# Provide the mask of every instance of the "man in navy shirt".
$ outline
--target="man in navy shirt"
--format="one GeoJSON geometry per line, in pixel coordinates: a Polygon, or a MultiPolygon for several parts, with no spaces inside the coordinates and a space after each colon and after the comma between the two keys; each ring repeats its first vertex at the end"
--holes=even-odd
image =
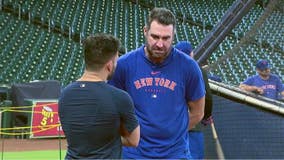
{"type": "Polygon", "coordinates": [[[250,77],[245,80],[245,81],[241,83],[239,87],[244,90],[256,93],[269,98],[277,100],[280,93],[280,97],[282,96],[283,98],[284,94],[284,88],[280,79],[279,76],[270,73],[270,66],[267,60],[261,60],[263,59],[259,60],[258,61],[256,65],[256,70],[258,74],[250,77]]]}
{"type": "Polygon", "coordinates": [[[90,36],[85,40],[84,45],[85,70],[83,75],[77,81],[70,84],[62,91],[59,101],[59,115],[63,130],[66,136],[68,145],[65,159],[117,159],[121,158],[122,149],[122,145],[131,146],[137,146],[140,138],[140,128],[138,124],[138,121],[134,113],[134,105],[129,95],[124,91],[109,85],[106,82],[113,74],[117,64],[119,43],[118,39],[108,34],[99,34],[94,36],[90,36]]]}

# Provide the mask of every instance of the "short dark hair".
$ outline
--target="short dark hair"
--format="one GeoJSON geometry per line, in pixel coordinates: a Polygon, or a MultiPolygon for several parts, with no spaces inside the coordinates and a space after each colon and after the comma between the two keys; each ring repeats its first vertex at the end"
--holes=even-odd
{"type": "Polygon", "coordinates": [[[176,23],[176,19],[174,14],[169,10],[165,8],[158,8],[156,7],[152,9],[149,15],[147,24],[146,25],[149,30],[150,28],[150,26],[153,21],[156,21],[161,24],[166,25],[170,25],[172,24],[175,29],[176,23]]]}
{"type": "Polygon", "coordinates": [[[118,52],[119,50],[119,55],[122,55],[126,53],[126,48],[122,45],[121,44],[119,48],[118,52]]]}
{"type": "Polygon", "coordinates": [[[87,71],[88,70],[97,70],[102,69],[103,65],[104,65],[113,57],[118,53],[119,45],[120,47],[120,42],[117,38],[112,35],[103,33],[98,33],[100,34],[92,35],[88,36],[83,42],[84,50],[84,58],[87,71]]]}

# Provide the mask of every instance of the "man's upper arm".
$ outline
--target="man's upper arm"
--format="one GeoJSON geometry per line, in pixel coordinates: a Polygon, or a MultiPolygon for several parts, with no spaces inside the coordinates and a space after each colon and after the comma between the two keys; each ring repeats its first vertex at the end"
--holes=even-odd
{"type": "Polygon", "coordinates": [[[201,98],[205,95],[205,86],[204,81],[201,70],[198,65],[194,60],[193,63],[189,66],[187,71],[190,71],[186,73],[187,78],[186,83],[186,100],[189,101],[193,101],[197,100],[201,98]]]}
{"type": "Polygon", "coordinates": [[[138,120],[136,114],[135,115],[134,105],[133,101],[128,93],[124,92],[125,96],[123,97],[121,102],[117,102],[120,103],[120,111],[122,123],[124,123],[125,127],[126,128],[128,132],[130,132],[136,128],[138,124],[138,120]]]}
{"type": "Polygon", "coordinates": [[[281,95],[283,91],[284,93],[284,84],[282,84],[281,80],[278,76],[276,83],[277,83],[277,89],[279,93],[280,91],[281,95]]]}
{"type": "Polygon", "coordinates": [[[284,91],[283,92],[282,90],[281,95],[284,96],[284,91]]]}
{"type": "Polygon", "coordinates": [[[254,80],[254,76],[250,77],[249,76],[246,80],[241,83],[241,85],[244,85],[249,86],[253,85],[254,80]]]}
{"type": "Polygon", "coordinates": [[[204,112],[205,100],[205,96],[204,96],[199,99],[192,101],[190,101],[188,102],[190,110],[193,111],[193,110],[197,112],[204,112]]]}
{"type": "Polygon", "coordinates": [[[136,117],[134,109],[134,104],[131,98],[128,94],[124,93],[127,95],[121,103],[120,111],[121,115],[121,135],[126,139],[127,139],[129,147],[130,146],[137,146],[139,142],[140,136],[140,128],[137,117],[136,117]]]}

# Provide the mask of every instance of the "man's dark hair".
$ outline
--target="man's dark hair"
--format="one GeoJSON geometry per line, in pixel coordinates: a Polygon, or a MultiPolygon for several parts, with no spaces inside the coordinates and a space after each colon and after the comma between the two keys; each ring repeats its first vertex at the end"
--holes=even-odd
{"type": "Polygon", "coordinates": [[[157,7],[152,9],[149,15],[147,24],[147,28],[150,29],[150,26],[153,21],[157,21],[159,23],[163,25],[173,25],[174,29],[176,25],[176,19],[174,14],[169,10],[165,8],[157,8],[157,7]]]}
{"type": "Polygon", "coordinates": [[[119,48],[118,52],[119,50],[119,55],[122,55],[126,53],[126,48],[122,45],[121,44],[119,48]]]}
{"type": "Polygon", "coordinates": [[[95,35],[91,35],[86,38],[83,43],[84,49],[84,58],[87,71],[88,70],[96,70],[96,71],[100,69],[113,57],[117,54],[120,45],[120,41],[115,37],[113,35],[102,33],[100,33],[95,35]]]}

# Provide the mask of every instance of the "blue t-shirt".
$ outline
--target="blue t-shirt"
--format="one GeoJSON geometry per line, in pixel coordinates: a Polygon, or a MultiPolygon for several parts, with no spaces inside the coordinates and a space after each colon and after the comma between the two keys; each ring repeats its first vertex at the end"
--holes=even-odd
{"type": "Polygon", "coordinates": [[[130,96],[124,91],[118,89],[103,82],[89,82],[77,81],[67,86],[63,91],[59,99],[59,115],[63,130],[66,136],[68,145],[65,159],[117,159],[121,158],[122,148],[120,132],[120,124],[124,123],[127,130],[131,132],[139,125],[134,111],[134,106],[130,96]]]}
{"type": "Polygon", "coordinates": [[[284,88],[279,77],[278,76],[274,74],[270,74],[269,79],[265,80],[262,79],[259,75],[255,75],[250,77],[243,82],[243,84],[260,87],[261,88],[264,90],[263,96],[273,99],[278,99],[278,94],[283,91],[284,91],[284,88]]]}
{"type": "Polygon", "coordinates": [[[143,46],[135,50],[120,57],[117,66],[113,79],[109,81],[109,83],[128,92],[134,101],[136,116],[137,114],[139,120],[141,133],[140,142],[137,148],[123,147],[123,153],[125,158],[134,158],[138,159],[143,158],[190,158],[188,142],[188,136],[187,132],[189,123],[188,110],[188,101],[193,101],[202,98],[205,94],[204,84],[201,72],[197,64],[193,59],[176,49],[172,48],[170,55],[165,60],[162,64],[157,65],[148,60],[144,51],[144,46],[143,46]]]}

